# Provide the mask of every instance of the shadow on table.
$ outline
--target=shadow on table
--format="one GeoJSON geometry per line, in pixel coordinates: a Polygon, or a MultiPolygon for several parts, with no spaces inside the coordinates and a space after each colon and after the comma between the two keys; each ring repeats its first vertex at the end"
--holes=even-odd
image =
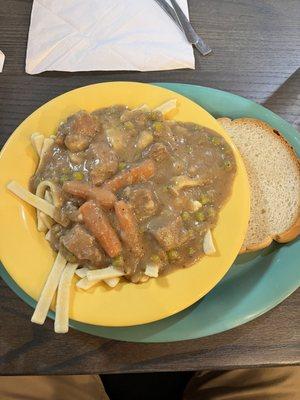
{"type": "Polygon", "coordinates": [[[300,130],[300,68],[298,68],[272,95],[267,99],[263,105],[267,108],[280,115],[290,123],[298,130],[300,130]],[[291,96],[287,96],[288,93],[291,96]]]}

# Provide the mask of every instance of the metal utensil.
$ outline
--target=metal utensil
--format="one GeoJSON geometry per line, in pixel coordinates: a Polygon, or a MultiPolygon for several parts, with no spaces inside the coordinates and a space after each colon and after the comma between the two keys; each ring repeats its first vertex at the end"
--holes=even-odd
{"type": "Polygon", "coordinates": [[[172,7],[168,4],[166,0],[155,0],[157,3],[173,20],[183,33],[184,33],[183,29],[178,18],[176,13],[172,7]]]}
{"type": "Polygon", "coordinates": [[[178,4],[176,0],[171,0],[172,5],[174,9],[181,24],[188,41],[192,44],[200,51],[202,55],[206,55],[210,53],[212,50],[195,31],[192,26],[191,24],[178,4]]]}
{"type": "Polygon", "coordinates": [[[155,0],[161,7],[173,20],[177,25],[184,33],[187,39],[191,44],[195,46],[198,51],[204,56],[208,54],[212,51],[211,49],[195,31],[189,21],[180,7],[176,0],[171,0],[173,7],[172,7],[164,0],[155,0]]]}

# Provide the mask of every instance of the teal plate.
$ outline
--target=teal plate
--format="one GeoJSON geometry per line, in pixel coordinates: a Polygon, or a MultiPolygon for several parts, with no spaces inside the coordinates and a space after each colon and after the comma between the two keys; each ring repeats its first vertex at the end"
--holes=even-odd
{"type": "MultiPolygon", "coordinates": [[[[167,342],[199,338],[228,330],[245,323],[261,315],[274,307],[286,298],[299,287],[300,279],[299,257],[300,251],[300,238],[286,245],[273,244],[264,250],[239,256],[227,274],[217,286],[203,299],[181,312],[171,317],[149,324],[125,328],[110,328],[79,323],[75,321],[70,321],[70,325],[77,330],[97,336],[125,341],[142,342],[167,342]]],[[[278,116],[265,108],[247,99],[226,92],[204,87],[191,85],[170,83],[159,83],[158,85],[177,92],[196,102],[216,117],[227,116],[232,118],[245,117],[251,117],[263,120],[267,122],[282,133],[300,156],[300,135],[293,127],[278,116]]],[[[34,308],[36,302],[20,289],[10,277],[2,265],[0,265],[0,275],[12,290],[28,304],[34,308]]],[[[48,317],[53,318],[54,314],[50,312],[48,317]]]]}

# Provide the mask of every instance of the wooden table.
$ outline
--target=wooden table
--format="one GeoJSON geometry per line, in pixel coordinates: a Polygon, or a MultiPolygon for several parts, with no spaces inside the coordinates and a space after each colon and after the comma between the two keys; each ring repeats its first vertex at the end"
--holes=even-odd
{"type": "MultiPolygon", "coordinates": [[[[196,54],[196,69],[145,73],[131,72],[44,73],[37,76],[25,75],[24,62],[31,7],[31,0],[0,0],[0,49],[7,55],[4,71],[0,76],[0,134],[2,146],[21,121],[43,103],[64,92],[74,88],[98,82],[115,80],[184,82],[204,85],[229,91],[247,97],[265,105],[299,128],[300,92],[300,71],[296,72],[300,61],[299,3],[295,0],[267,0],[263,1],[241,0],[189,0],[191,19],[197,31],[203,35],[214,51],[211,56],[204,58],[196,54]]],[[[227,332],[203,339],[169,344],[132,344],[97,338],[71,330],[68,335],[55,335],[52,330],[52,322],[48,320],[44,327],[35,326],[30,323],[31,309],[19,299],[4,283],[0,281],[0,309],[1,313],[0,344],[0,373],[5,375],[14,374],[67,374],[193,370],[205,368],[220,368],[292,364],[299,363],[299,320],[300,292],[295,293],[273,310],[252,322],[227,332]]]]}

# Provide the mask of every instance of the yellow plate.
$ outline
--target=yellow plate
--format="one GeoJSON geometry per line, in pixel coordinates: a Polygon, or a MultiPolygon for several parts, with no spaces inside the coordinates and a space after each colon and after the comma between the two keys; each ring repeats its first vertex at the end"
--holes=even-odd
{"type": "Polygon", "coordinates": [[[174,92],[155,86],[140,83],[122,82],[112,82],[92,85],[74,90],[56,98],[41,107],[26,119],[15,131],[3,149],[0,160],[0,257],[7,271],[17,284],[32,298],[38,298],[54,259],[54,255],[43,235],[37,231],[36,224],[35,210],[7,191],[4,185],[12,179],[27,187],[29,179],[36,167],[37,159],[30,143],[30,136],[34,131],[47,135],[54,134],[59,123],[69,115],[81,109],[91,110],[116,104],[126,104],[133,108],[145,103],[151,107],[155,107],[172,98],[176,98],[179,104],[178,111],[174,117],[178,120],[194,122],[212,129],[224,136],[233,149],[237,163],[237,172],[234,182],[232,195],[220,213],[219,221],[213,232],[218,254],[211,256],[206,256],[189,268],[179,270],[165,277],[151,280],[144,284],[136,285],[125,281],[114,289],[109,289],[103,284],[84,292],[75,288],[75,277],[72,288],[70,307],[70,318],[85,323],[107,326],[128,326],[146,323],[164,318],[180,311],[192,304],[209,292],[227,272],[237,255],[246,232],[249,215],[249,189],[246,172],[240,155],[226,133],[212,116],[199,106],[188,99],[174,92]]]}

